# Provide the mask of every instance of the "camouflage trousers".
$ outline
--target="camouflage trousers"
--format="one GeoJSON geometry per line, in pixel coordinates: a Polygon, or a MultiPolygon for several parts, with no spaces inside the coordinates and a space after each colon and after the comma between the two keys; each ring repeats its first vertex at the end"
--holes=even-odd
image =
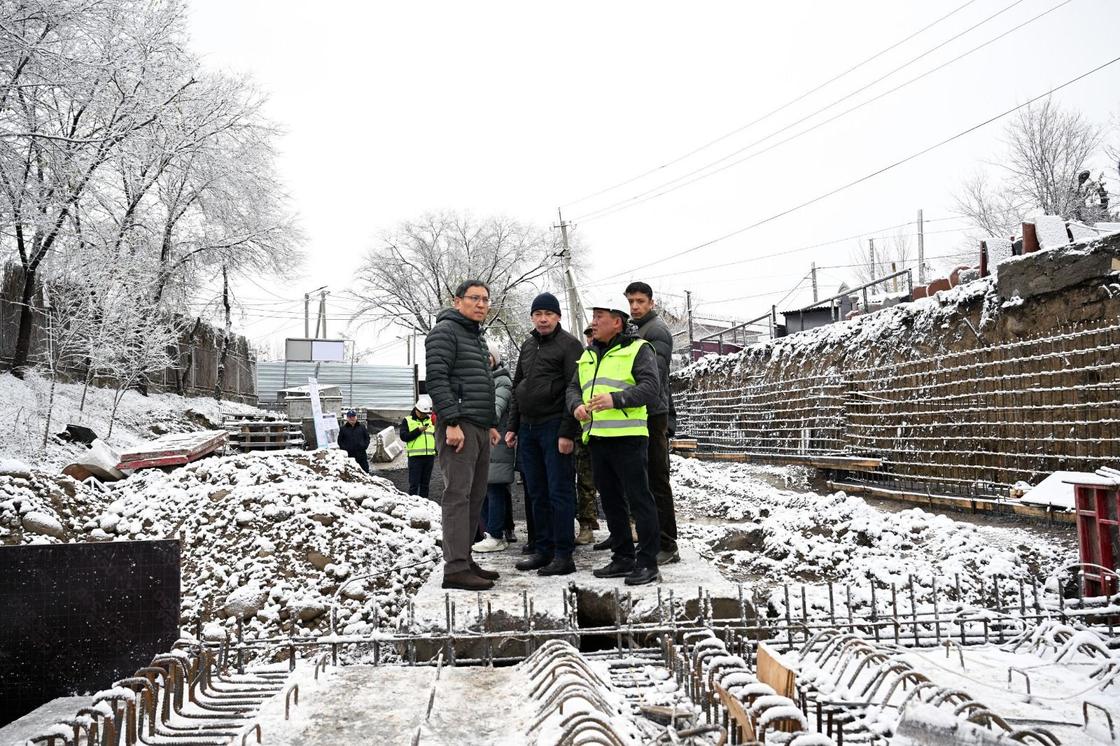
{"type": "Polygon", "coordinates": [[[589,447],[577,438],[575,446],[575,461],[577,485],[577,507],[576,516],[581,527],[586,526],[595,529],[599,528],[596,500],[597,493],[593,479],[589,447]]]}

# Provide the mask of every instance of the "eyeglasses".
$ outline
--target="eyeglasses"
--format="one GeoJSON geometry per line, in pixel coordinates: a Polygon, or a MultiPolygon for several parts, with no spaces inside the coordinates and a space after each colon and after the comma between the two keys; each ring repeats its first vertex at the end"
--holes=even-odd
{"type": "Polygon", "coordinates": [[[469,302],[486,306],[490,305],[491,301],[489,297],[478,295],[469,295],[461,297],[461,299],[469,302]]]}

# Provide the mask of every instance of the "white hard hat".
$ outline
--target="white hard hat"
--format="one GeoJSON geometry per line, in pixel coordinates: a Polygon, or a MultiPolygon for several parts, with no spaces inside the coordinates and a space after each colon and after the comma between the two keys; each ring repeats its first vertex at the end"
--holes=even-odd
{"type": "Polygon", "coordinates": [[[496,340],[487,340],[487,345],[490,356],[494,358],[495,363],[499,363],[502,362],[502,358],[501,349],[496,340]]]}
{"type": "Polygon", "coordinates": [[[418,411],[424,413],[430,413],[432,410],[432,401],[428,395],[424,394],[419,397],[415,404],[414,408],[418,411]]]}
{"type": "Polygon", "coordinates": [[[629,319],[630,316],[628,307],[625,303],[606,298],[595,298],[588,307],[592,310],[604,310],[622,315],[624,319],[629,319]]]}

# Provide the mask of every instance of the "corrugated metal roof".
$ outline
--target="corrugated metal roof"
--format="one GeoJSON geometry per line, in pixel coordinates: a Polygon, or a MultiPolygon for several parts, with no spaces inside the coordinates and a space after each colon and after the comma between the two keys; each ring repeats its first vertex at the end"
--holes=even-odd
{"type": "Polygon", "coordinates": [[[276,402],[279,389],[307,384],[308,377],[315,376],[321,385],[334,385],[340,387],[345,406],[363,407],[373,409],[410,409],[414,402],[413,368],[409,366],[352,365],[348,363],[312,362],[258,362],[256,368],[257,395],[260,402],[276,402]]]}

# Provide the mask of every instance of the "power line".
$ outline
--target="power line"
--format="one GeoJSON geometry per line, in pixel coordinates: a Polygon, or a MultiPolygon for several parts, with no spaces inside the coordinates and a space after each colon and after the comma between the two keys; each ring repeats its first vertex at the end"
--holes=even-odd
{"type": "Polygon", "coordinates": [[[998,41],[1073,1],[1066,0],[965,52],[915,77],[858,104],[746,156],[726,164],[707,173],[702,172],[773,138],[856,95],[971,30],[1013,7],[1024,0],[1017,1],[976,25],[928,51],[872,82],[778,130],[702,166],[636,195],[575,218],[584,222],[595,220],[663,196],[703,180],[769,152],[882,99],[925,78],[998,41]]]}
{"type": "Polygon", "coordinates": [[[763,121],[795,104],[832,83],[840,79],[918,36],[922,33],[952,16],[977,1],[969,0],[963,4],[913,33],[811,89],[753,120],[661,165],[626,180],[563,204],[563,206],[571,206],[627,185],[688,158],[730,137],[763,121]]]}
{"type": "Polygon", "coordinates": [[[1020,110],[1120,61],[1120,57],[1117,57],[1050,89],[1045,93],[1035,96],[1023,103],[969,127],[947,138],[867,174],[806,201],[786,209],[748,225],[679,252],[673,256],[652,261],[612,276],[616,277],[684,256],[766,224],[828,198],[911,161],[1020,110]]]}
{"type": "MultiPolygon", "coordinates": [[[[867,237],[872,236],[878,236],[894,230],[915,224],[914,220],[899,224],[880,228],[826,241],[796,247],[766,254],[710,265],[643,277],[645,281],[724,268],[792,254],[867,237]]],[[[582,288],[595,287],[612,282],[620,276],[631,273],[629,271],[611,275],[599,280],[582,284],[582,288]]],[[[924,220],[926,224],[961,219],[957,216],[948,216],[940,218],[924,220]]],[[[936,232],[926,231],[926,235],[931,235],[936,232]]]]}

